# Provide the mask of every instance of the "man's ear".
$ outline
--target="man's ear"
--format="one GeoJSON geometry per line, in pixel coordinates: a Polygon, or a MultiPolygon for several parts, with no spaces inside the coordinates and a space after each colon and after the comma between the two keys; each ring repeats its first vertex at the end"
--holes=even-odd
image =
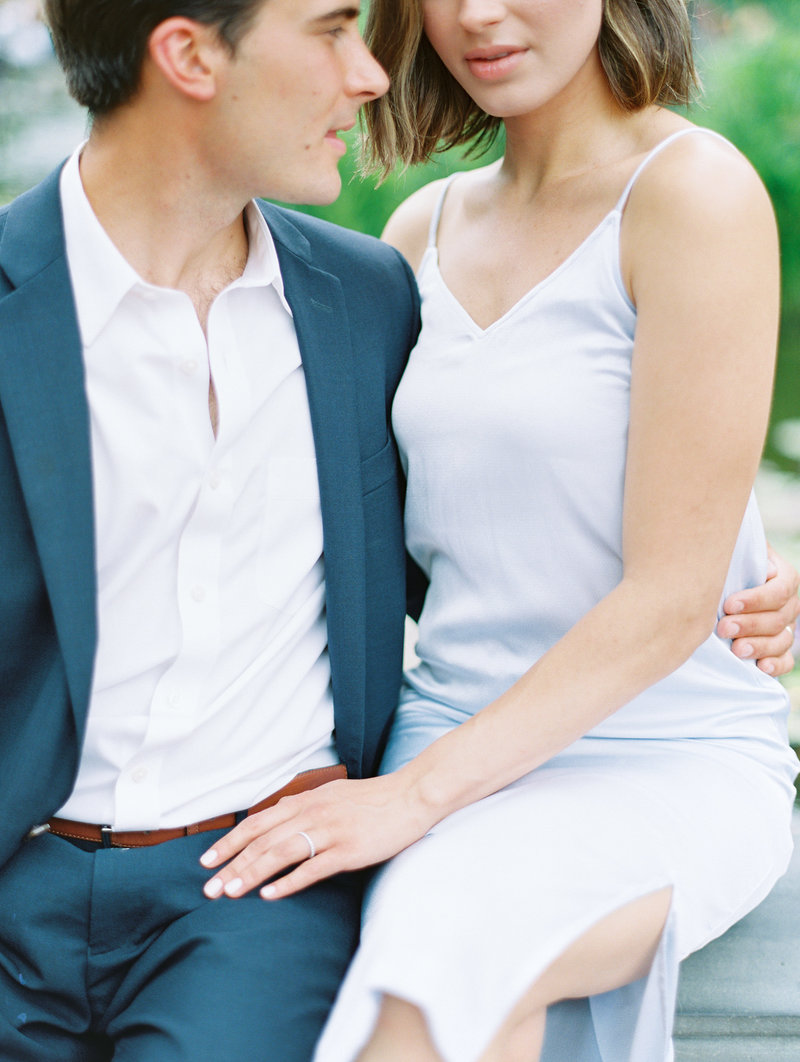
{"type": "Polygon", "coordinates": [[[150,59],[170,84],[182,94],[200,102],[212,99],[217,91],[217,74],[220,62],[225,57],[229,58],[229,53],[215,28],[184,17],[171,17],[160,23],[151,33],[148,43],[148,54],[150,59]]]}

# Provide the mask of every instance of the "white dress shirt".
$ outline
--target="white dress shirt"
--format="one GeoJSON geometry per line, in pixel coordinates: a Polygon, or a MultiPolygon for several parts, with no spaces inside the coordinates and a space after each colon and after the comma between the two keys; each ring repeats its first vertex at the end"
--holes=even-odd
{"type": "Polygon", "coordinates": [[[253,805],[302,770],[336,762],[327,642],[321,517],[315,455],[303,368],[271,234],[254,203],[245,210],[250,244],[246,270],[212,302],[205,336],[188,295],[144,282],[117,250],[91,209],[80,180],[78,149],[60,178],[67,251],[83,345],[91,425],[98,594],[99,635],[86,738],[75,788],[60,816],[125,829],[168,828],[253,805]],[[209,370],[216,390],[219,422],[215,439],[209,415],[209,370]]]}

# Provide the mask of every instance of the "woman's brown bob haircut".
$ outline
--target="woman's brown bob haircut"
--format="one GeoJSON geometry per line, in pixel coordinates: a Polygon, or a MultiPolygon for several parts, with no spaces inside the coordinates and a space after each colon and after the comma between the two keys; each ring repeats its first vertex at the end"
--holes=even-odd
{"type": "MultiPolygon", "coordinates": [[[[387,174],[398,161],[407,166],[428,160],[436,151],[467,144],[474,150],[490,146],[502,122],[481,110],[449,73],[424,36],[421,0],[371,0],[365,36],[369,47],[392,79],[388,95],[365,106],[366,128],[365,165],[387,174]]],[[[616,101],[630,112],[654,104],[686,104],[698,82],[692,51],[692,35],[686,0],[605,0],[599,47],[601,61],[616,101]]]]}

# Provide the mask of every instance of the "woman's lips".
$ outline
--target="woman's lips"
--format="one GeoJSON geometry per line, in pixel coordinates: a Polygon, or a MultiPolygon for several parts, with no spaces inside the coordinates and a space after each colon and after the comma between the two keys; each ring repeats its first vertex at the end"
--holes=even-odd
{"type": "Polygon", "coordinates": [[[525,49],[512,47],[498,46],[488,49],[476,49],[466,54],[464,58],[472,74],[482,80],[499,80],[515,70],[526,53],[525,49]]]}

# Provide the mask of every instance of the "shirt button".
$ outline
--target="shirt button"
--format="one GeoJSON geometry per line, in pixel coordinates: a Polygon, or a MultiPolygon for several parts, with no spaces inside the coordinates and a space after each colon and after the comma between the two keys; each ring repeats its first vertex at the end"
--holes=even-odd
{"type": "Polygon", "coordinates": [[[197,371],[198,365],[197,361],[189,359],[182,362],[181,361],[180,368],[183,374],[187,376],[191,376],[197,371]]]}
{"type": "Polygon", "coordinates": [[[176,691],[170,694],[168,698],[168,703],[171,707],[176,708],[180,705],[181,701],[181,693],[176,691]]]}
{"type": "Polygon", "coordinates": [[[146,768],[142,767],[139,767],[132,772],[131,777],[132,781],[137,784],[140,784],[145,781],[148,776],[148,772],[146,768]]]}
{"type": "Polygon", "coordinates": [[[221,484],[222,480],[222,475],[217,471],[215,470],[210,473],[208,481],[210,486],[212,490],[217,490],[221,484]]]}
{"type": "Polygon", "coordinates": [[[191,597],[195,602],[200,603],[205,600],[206,592],[204,587],[200,585],[195,585],[191,591],[191,597]]]}

